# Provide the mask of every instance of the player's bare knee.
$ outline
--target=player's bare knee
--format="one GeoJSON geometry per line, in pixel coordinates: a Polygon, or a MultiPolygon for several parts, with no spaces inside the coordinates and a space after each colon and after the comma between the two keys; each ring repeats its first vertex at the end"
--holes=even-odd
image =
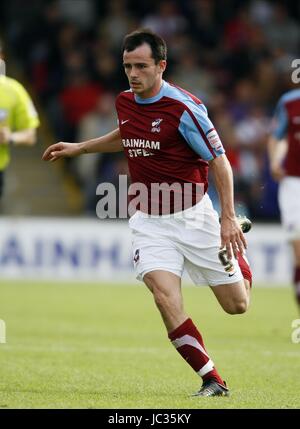
{"type": "Polygon", "coordinates": [[[242,314],[246,312],[248,308],[249,302],[247,298],[241,300],[228,302],[223,308],[227,313],[232,315],[237,314],[242,314]]]}
{"type": "Polygon", "coordinates": [[[235,312],[236,310],[235,314],[242,314],[246,312],[248,308],[248,301],[246,300],[239,302],[235,304],[235,312]]]}

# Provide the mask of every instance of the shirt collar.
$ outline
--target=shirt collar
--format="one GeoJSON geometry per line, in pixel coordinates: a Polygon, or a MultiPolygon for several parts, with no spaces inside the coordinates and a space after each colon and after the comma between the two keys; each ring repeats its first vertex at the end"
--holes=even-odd
{"type": "Polygon", "coordinates": [[[166,83],[163,79],[161,87],[159,91],[155,96],[148,98],[142,98],[135,94],[134,95],[135,101],[140,104],[147,104],[156,102],[161,99],[164,95],[166,84],[166,83]]]}

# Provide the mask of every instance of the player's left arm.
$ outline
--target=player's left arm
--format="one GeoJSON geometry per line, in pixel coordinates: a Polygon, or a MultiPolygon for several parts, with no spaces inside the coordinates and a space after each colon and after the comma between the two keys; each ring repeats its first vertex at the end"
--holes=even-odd
{"type": "Polygon", "coordinates": [[[226,247],[228,259],[232,259],[232,251],[236,258],[238,252],[243,252],[243,250],[247,248],[247,244],[244,235],[236,218],[234,207],[233,175],[231,166],[225,154],[223,154],[209,161],[210,168],[213,173],[216,187],[219,197],[221,208],[221,248],[226,247]]]}

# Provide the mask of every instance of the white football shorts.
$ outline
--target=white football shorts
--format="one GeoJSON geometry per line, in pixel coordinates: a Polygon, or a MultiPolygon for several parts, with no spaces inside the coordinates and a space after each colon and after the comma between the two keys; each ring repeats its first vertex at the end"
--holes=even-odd
{"type": "Polygon", "coordinates": [[[201,201],[193,207],[175,214],[159,216],[151,216],[139,211],[130,218],[129,225],[132,230],[133,258],[136,276],[138,280],[142,280],[145,274],[155,270],[162,270],[170,272],[182,277],[185,268],[192,280],[196,285],[205,283],[211,286],[234,283],[243,279],[237,260],[233,258],[233,269],[230,273],[226,272],[218,257],[221,242],[220,235],[220,226],[217,212],[213,208],[210,198],[206,193],[201,201]]]}
{"type": "Polygon", "coordinates": [[[279,191],[278,195],[281,218],[282,224],[286,232],[287,239],[291,241],[300,239],[300,177],[286,177],[281,180],[279,187],[279,191]]]}

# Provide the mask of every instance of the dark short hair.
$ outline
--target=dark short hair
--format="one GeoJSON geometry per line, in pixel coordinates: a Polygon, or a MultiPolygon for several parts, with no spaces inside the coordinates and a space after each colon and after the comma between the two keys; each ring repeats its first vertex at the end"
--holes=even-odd
{"type": "Polygon", "coordinates": [[[145,43],[149,45],[151,49],[152,53],[152,57],[154,58],[156,65],[159,61],[167,59],[167,48],[166,43],[163,38],[148,29],[139,29],[125,36],[123,41],[122,52],[126,51],[130,52],[134,50],[145,43]]]}

